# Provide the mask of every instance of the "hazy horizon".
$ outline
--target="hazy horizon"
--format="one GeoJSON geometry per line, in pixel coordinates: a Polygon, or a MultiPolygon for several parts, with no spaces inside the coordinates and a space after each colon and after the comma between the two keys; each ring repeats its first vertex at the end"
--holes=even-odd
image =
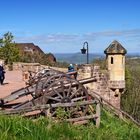
{"type": "MultiPolygon", "coordinates": [[[[54,53],[55,58],[56,56],[57,61],[71,63],[80,64],[87,63],[87,56],[85,53],[84,55],[79,52],[80,53],[54,53]]],[[[106,55],[102,53],[89,53],[89,63],[93,61],[93,60],[98,58],[100,59],[105,58],[106,55]]],[[[130,53],[126,54],[126,56],[135,57],[137,56],[140,57],[140,53],[131,53],[129,54],[130,53]]]]}

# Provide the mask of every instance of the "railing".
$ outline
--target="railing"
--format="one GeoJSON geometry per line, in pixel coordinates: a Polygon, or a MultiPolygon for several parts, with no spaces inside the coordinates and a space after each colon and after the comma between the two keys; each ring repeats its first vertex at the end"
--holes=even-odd
{"type": "Polygon", "coordinates": [[[127,121],[125,119],[127,118],[128,119],[138,126],[139,127],[140,127],[140,123],[136,121],[133,117],[124,111],[115,107],[111,104],[105,99],[102,97],[100,97],[102,96],[92,90],[89,90],[89,94],[94,97],[98,98],[100,100],[100,104],[101,103],[103,108],[110,111],[112,113],[119,117],[121,119],[125,121],[127,121]]]}

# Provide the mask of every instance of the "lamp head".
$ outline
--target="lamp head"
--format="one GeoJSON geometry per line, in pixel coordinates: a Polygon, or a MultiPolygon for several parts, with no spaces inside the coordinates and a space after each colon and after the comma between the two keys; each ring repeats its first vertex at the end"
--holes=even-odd
{"type": "Polygon", "coordinates": [[[86,54],[86,49],[83,47],[81,50],[82,55],[83,54],[86,54]]]}

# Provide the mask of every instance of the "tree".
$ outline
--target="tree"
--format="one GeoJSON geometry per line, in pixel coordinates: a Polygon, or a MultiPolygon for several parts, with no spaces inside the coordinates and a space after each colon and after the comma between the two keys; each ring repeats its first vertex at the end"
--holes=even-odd
{"type": "Polygon", "coordinates": [[[105,70],[106,68],[106,62],[105,58],[96,58],[98,59],[93,59],[91,63],[94,65],[99,65],[100,67],[100,69],[105,70]]]}
{"type": "Polygon", "coordinates": [[[132,116],[139,122],[140,122],[140,94],[139,95],[140,91],[140,85],[139,87],[140,79],[140,59],[138,58],[136,59],[126,59],[126,73],[125,71],[126,76],[124,77],[126,77],[125,82],[126,80],[126,90],[123,95],[122,93],[121,100],[121,108],[125,111],[127,112],[132,116]]]}
{"type": "Polygon", "coordinates": [[[5,64],[12,64],[14,62],[19,60],[19,50],[15,47],[15,43],[12,42],[14,37],[11,32],[7,32],[7,34],[6,32],[0,40],[0,58],[4,60],[5,60],[5,64]]]}

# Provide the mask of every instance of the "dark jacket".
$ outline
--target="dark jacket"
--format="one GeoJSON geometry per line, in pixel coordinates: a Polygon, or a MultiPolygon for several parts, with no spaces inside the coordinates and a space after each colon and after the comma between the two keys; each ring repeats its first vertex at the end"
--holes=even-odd
{"type": "Polygon", "coordinates": [[[3,66],[0,66],[0,76],[4,76],[5,71],[4,70],[3,66]]]}
{"type": "Polygon", "coordinates": [[[68,72],[70,72],[74,71],[74,69],[73,65],[69,65],[68,68],[68,72]]]}

